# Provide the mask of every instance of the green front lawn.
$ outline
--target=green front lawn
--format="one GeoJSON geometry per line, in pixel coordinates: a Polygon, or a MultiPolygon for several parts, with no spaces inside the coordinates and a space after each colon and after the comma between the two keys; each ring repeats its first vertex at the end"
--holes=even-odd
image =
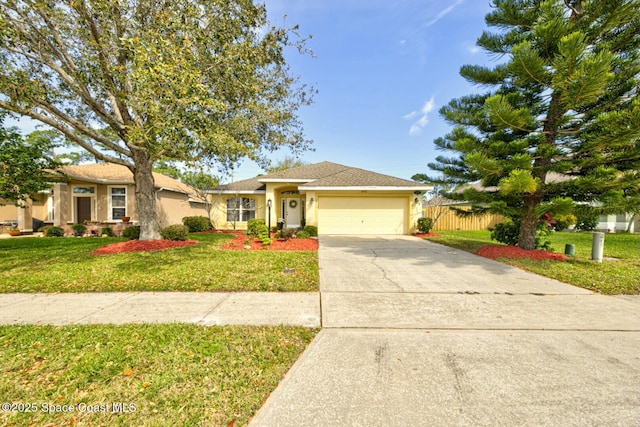
{"type": "Polygon", "coordinates": [[[190,238],[200,240],[199,245],[158,251],[140,252],[105,255],[93,255],[92,251],[104,245],[124,240],[117,238],[29,238],[0,240],[0,292],[57,292],[126,291],[317,291],[319,286],[317,251],[242,251],[222,250],[221,246],[234,236],[227,234],[192,234],[190,238]],[[295,274],[284,274],[285,269],[295,269],[295,274]]]}
{"type": "MultiPolygon", "coordinates": [[[[575,244],[576,251],[575,258],[563,261],[500,258],[499,261],[574,285],[606,294],[627,294],[636,295],[640,293],[640,234],[605,234],[604,255],[606,259],[601,264],[591,260],[592,233],[577,233],[557,232],[550,236],[552,249],[563,254],[566,243],[575,244]]],[[[443,237],[428,238],[432,241],[474,253],[484,245],[498,243],[490,239],[490,233],[486,231],[438,231],[443,237]]]]}
{"type": "Polygon", "coordinates": [[[318,331],[296,327],[208,327],[179,324],[166,325],[86,326],[0,326],[0,394],[2,402],[11,404],[0,411],[0,424],[7,426],[38,425],[88,425],[151,426],[168,425],[183,426],[246,425],[318,331]]]}

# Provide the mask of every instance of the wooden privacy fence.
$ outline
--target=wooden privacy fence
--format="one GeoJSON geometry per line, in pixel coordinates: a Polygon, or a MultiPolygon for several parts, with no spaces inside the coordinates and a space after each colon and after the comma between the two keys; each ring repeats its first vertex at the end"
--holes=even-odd
{"type": "MultiPolygon", "coordinates": [[[[435,231],[440,230],[444,231],[451,230],[465,230],[469,231],[480,230],[486,230],[504,221],[505,217],[495,214],[487,214],[480,216],[471,216],[463,217],[459,216],[449,206],[433,206],[423,209],[423,216],[428,217],[435,218],[440,211],[441,215],[433,229],[435,231]]],[[[458,207],[458,209],[466,209],[463,207],[458,207]]]]}

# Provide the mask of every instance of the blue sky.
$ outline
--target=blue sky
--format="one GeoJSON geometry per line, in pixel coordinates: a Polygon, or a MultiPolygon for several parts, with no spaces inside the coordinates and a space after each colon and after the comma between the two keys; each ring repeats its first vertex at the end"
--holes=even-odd
{"type": "MultiPolygon", "coordinates": [[[[449,129],[438,114],[438,110],[453,98],[482,90],[468,84],[459,74],[460,66],[467,64],[485,64],[491,60],[474,43],[486,27],[484,17],[491,9],[488,0],[266,0],[269,17],[274,24],[300,25],[300,33],[314,36],[308,44],[315,54],[315,59],[294,54],[287,57],[294,71],[318,90],[314,105],[304,108],[300,114],[307,136],[314,141],[315,151],[302,154],[302,160],[313,163],[326,160],[405,178],[427,170],[427,164],[438,155],[433,144],[434,139],[447,133],[449,129]]],[[[247,178],[260,173],[259,168],[246,162],[237,173],[237,178],[247,178]]],[[[286,153],[277,153],[274,158],[283,158],[286,153]]]]}
{"type": "MultiPolygon", "coordinates": [[[[484,17],[490,10],[490,0],[265,0],[270,20],[274,25],[299,26],[301,35],[313,35],[307,46],[314,51],[315,58],[300,55],[292,51],[287,58],[294,72],[318,90],[314,104],[301,110],[300,115],[307,138],[313,140],[314,151],[304,153],[300,158],[306,162],[331,161],[408,179],[414,174],[428,171],[426,165],[438,155],[433,144],[434,139],[447,133],[449,129],[437,111],[451,99],[482,90],[468,84],[459,74],[460,66],[467,64],[485,64],[490,62],[489,57],[475,46],[475,42],[485,28],[484,17]]],[[[234,173],[234,180],[249,178],[263,172],[258,166],[246,160],[234,173]]],[[[272,154],[272,160],[278,160],[291,153],[285,151],[272,154]]],[[[32,125],[21,126],[25,132],[32,131],[32,125]]]]}

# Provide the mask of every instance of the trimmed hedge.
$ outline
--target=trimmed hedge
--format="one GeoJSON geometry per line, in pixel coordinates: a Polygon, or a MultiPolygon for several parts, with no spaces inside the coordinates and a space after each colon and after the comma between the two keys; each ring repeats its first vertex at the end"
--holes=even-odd
{"type": "Polygon", "coordinates": [[[303,231],[298,231],[296,234],[296,238],[304,239],[312,237],[311,236],[307,231],[301,230],[303,231]]]}
{"type": "Polygon", "coordinates": [[[304,232],[308,233],[310,237],[317,237],[318,235],[318,228],[315,226],[310,225],[306,225],[303,229],[304,232]]]}
{"type": "Polygon", "coordinates": [[[85,225],[81,223],[79,223],[72,225],[72,227],[71,227],[76,237],[80,237],[84,235],[86,233],[87,229],[86,225],[85,225]]]}
{"type": "Polygon", "coordinates": [[[173,225],[170,225],[162,230],[160,234],[164,239],[176,241],[184,241],[188,239],[189,228],[184,225],[177,224],[173,225]]]}
{"type": "Polygon", "coordinates": [[[433,227],[433,223],[434,223],[433,219],[429,217],[422,217],[424,218],[419,218],[417,222],[417,226],[418,230],[422,233],[429,233],[433,227]]]}
{"type": "Polygon", "coordinates": [[[130,240],[138,240],[140,235],[140,226],[131,226],[123,230],[122,236],[130,240]]]}
{"type": "Polygon", "coordinates": [[[202,216],[190,216],[182,218],[182,222],[184,226],[188,227],[189,232],[200,232],[207,231],[213,229],[212,225],[208,217],[202,216]]]}
{"type": "Polygon", "coordinates": [[[51,226],[46,229],[45,234],[46,237],[64,237],[64,231],[61,227],[57,226],[51,226]]]}
{"type": "Polygon", "coordinates": [[[110,227],[103,227],[101,231],[100,235],[105,235],[109,237],[114,237],[115,235],[113,231],[110,227]]]}

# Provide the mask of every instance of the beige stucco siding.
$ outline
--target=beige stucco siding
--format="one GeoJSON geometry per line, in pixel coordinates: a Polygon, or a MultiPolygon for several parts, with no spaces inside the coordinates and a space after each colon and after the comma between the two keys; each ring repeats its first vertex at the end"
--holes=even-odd
{"type": "MultiPolygon", "coordinates": [[[[211,196],[212,204],[212,218],[215,229],[228,230],[234,229],[243,230],[247,230],[247,221],[227,221],[227,200],[235,198],[247,198],[255,201],[255,218],[267,219],[266,199],[264,194],[254,194],[239,193],[235,194],[214,194],[211,196]]],[[[272,226],[276,224],[277,218],[274,213],[274,207],[272,207],[271,219],[272,221],[272,226]]]]}
{"type": "Polygon", "coordinates": [[[174,224],[182,224],[182,218],[189,216],[208,216],[203,203],[190,202],[187,194],[163,190],[158,194],[157,202],[160,222],[162,227],[174,224]]]}

